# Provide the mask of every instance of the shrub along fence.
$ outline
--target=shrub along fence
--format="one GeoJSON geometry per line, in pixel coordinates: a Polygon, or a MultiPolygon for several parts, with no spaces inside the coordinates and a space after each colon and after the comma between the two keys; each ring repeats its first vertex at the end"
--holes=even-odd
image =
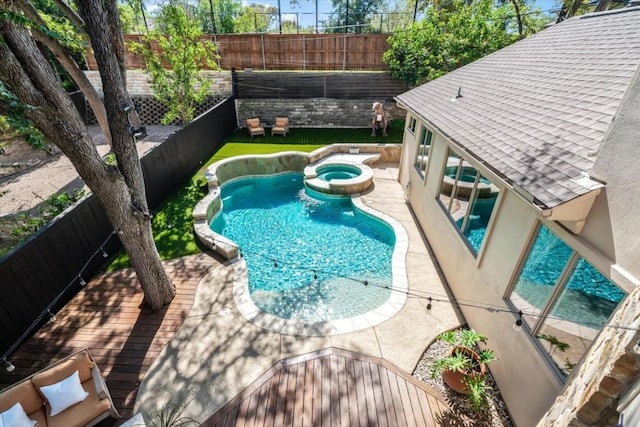
{"type": "MultiPolygon", "coordinates": [[[[68,210],[0,260],[0,349],[1,358],[5,359],[30,335],[48,321],[51,316],[68,302],[99,270],[105,261],[105,257],[120,250],[121,244],[94,195],[89,195],[68,210]]],[[[165,198],[188,178],[210,157],[236,127],[237,120],[233,98],[229,98],[186,126],[178,130],[141,159],[150,209],[155,210],[165,198]]]]}

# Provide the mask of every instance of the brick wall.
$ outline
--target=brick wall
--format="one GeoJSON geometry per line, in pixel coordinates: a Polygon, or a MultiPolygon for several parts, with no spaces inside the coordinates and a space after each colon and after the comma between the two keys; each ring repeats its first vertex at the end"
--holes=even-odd
{"type": "MultiPolygon", "coordinates": [[[[131,96],[140,95],[149,95],[153,93],[149,81],[147,73],[141,70],[127,70],[127,90],[131,96]]],[[[227,97],[231,95],[231,71],[225,71],[220,72],[214,71],[202,71],[202,74],[209,78],[212,82],[211,92],[217,96],[227,97]]],[[[100,94],[102,95],[102,82],[100,76],[99,71],[85,71],[85,75],[100,94]]]]}
{"type": "Polygon", "coordinates": [[[620,399],[640,378],[640,355],[633,348],[640,338],[638,330],[640,323],[640,286],[627,296],[610,321],[609,325],[620,325],[622,328],[606,327],[599,334],[581,363],[573,372],[565,388],[545,415],[538,423],[538,427],[580,427],[615,426],[619,416],[617,409],[620,399]]]}
{"type": "Polygon", "coordinates": [[[387,115],[389,121],[396,119],[404,119],[406,113],[396,105],[393,100],[382,100],[368,99],[352,100],[325,98],[313,98],[309,99],[238,99],[237,104],[237,112],[241,127],[245,126],[245,118],[258,117],[269,126],[273,123],[276,116],[282,116],[289,117],[291,127],[351,127],[356,128],[369,127],[372,119],[371,108],[374,101],[384,102],[387,115]]]}

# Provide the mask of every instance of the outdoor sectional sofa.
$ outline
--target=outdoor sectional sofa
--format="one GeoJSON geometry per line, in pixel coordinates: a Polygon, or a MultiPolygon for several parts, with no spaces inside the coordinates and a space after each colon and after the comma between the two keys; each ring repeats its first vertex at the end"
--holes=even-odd
{"type": "Polygon", "coordinates": [[[102,374],[87,349],[83,349],[67,357],[0,392],[0,419],[22,425],[34,425],[33,421],[37,421],[37,427],[58,427],[91,426],[110,416],[120,418],[119,414],[115,408],[102,374]]]}

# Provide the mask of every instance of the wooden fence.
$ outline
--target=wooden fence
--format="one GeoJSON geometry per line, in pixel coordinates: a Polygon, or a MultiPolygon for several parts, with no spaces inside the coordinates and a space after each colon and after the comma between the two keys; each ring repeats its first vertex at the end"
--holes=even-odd
{"type": "MultiPolygon", "coordinates": [[[[90,280],[106,261],[104,254],[113,254],[120,250],[121,244],[95,197],[90,195],[72,207],[0,260],[0,349],[1,359],[9,356],[21,342],[49,320],[50,313],[54,313],[82,289],[82,282],[90,280]]],[[[233,99],[229,98],[193,122],[173,134],[141,159],[150,209],[156,209],[167,196],[190,177],[217,149],[235,128],[237,121],[233,99]]]]}
{"type": "MultiPolygon", "coordinates": [[[[331,70],[354,71],[380,71],[388,69],[382,60],[383,53],[388,49],[387,34],[232,34],[203,36],[203,39],[216,42],[219,47],[219,64],[222,69],[289,70],[331,70]]],[[[141,55],[126,52],[126,65],[128,69],[141,69],[145,68],[141,55]]],[[[90,70],[97,70],[97,65],[90,51],[87,55],[87,65],[90,70]]],[[[125,35],[125,42],[139,41],[141,36],[125,35]]]]}

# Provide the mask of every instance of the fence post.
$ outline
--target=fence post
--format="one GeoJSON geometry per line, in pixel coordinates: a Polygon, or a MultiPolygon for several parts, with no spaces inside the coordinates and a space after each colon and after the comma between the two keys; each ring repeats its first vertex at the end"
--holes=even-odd
{"type": "Polygon", "coordinates": [[[345,71],[346,69],[346,53],[347,49],[346,45],[347,41],[347,35],[348,34],[344,33],[343,40],[343,65],[342,70],[345,71]]]}
{"type": "Polygon", "coordinates": [[[232,68],[231,71],[232,94],[232,97],[234,100],[238,99],[238,78],[237,73],[235,68],[232,68]]]}
{"type": "Polygon", "coordinates": [[[266,60],[265,56],[264,39],[264,35],[261,34],[260,39],[261,37],[261,49],[262,55],[263,71],[266,70],[266,60]]]}

